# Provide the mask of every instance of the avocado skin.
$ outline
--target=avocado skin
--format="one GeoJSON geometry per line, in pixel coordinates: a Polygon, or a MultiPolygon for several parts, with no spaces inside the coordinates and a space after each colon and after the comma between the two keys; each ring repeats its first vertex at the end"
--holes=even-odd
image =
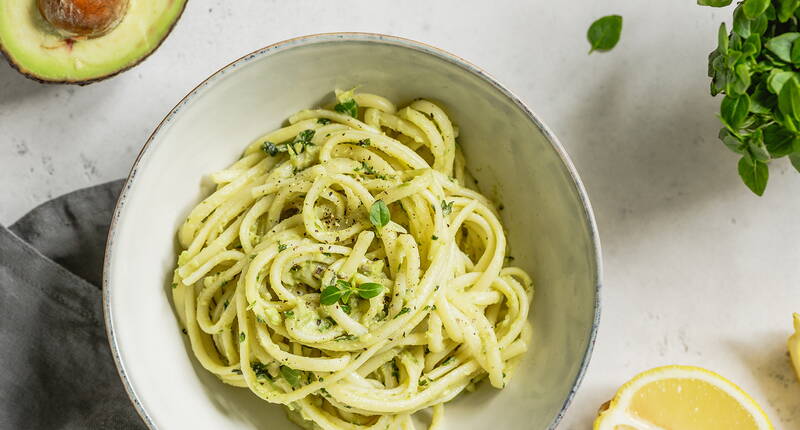
{"type": "Polygon", "coordinates": [[[39,76],[24,70],[20,65],[16,63],[12,57],[4,48],[3,44],[0,42],[0,53],[12,68],[27,78],[45,84],[63,84],[84,86],[113,77],[138,65],[159,49],[162,43],[169,37],[175,26],[180,20],[189,0],[185,0],[182,5],[176,17],[170,25],[166,33],[150,51],[134,62],[129,65],[110,73],[89,79],[79,80],[52,80],[44,79],[39,76]]]}

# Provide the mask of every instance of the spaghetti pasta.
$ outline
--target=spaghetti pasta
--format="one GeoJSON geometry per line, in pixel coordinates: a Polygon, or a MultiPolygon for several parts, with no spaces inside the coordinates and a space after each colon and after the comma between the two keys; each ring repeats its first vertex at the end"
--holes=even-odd
{"type": "Polygon", "coordinates": [[[505,386],[519,357],[528,349],[530,330],[527,320],[533,289],[530,277],[520,268],[505,267],[507,240],[495,206],[486,198],[466,185],[472,182],[456,139],[458,131],[442,108],[427,100],[416,100],[401,109],[383,97],[371,94],[336,91],[338,103],[331,109],[304,110],[289,118],[289,125],[257,138],[233,165],[211,175],[217,189],[194,208],[177,233],[181,250],[172,285],[173,301],[199,364],[228,384],[247,388],[266,401],[286,405],[293,420],[306,428],[334,429],[414,429],[413,413],[431,407],[430,429],[442,428],[444,404],[485,377],[497,389],[505,386]]]}

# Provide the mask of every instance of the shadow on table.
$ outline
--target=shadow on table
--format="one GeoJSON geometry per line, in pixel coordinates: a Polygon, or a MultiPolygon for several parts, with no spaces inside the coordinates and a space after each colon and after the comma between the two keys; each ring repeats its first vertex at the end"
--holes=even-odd
{"type": "MultiPolygon", "coordinates": [[[[751,369],[760,386],[761,397],[756,400],[770,406],[776,415],[769,417],[774,424],[789,424],[788,430],[800,428],[800,385],[795,374],[787,349],[786,341],[790,333],[774,331],[760,336],[744,340],[729,341],[728,345],[734,355],[738,357],[748,369],[751,369]]],[[[746,391],[753,393],[757,387],[741,387],[746,391]]]]}
{"type": "Polygon", "coordinates": [[[631,226],[688,211],[700,202],[711,200],[723,194],[747,192],[736,174],[736,157],[716,139],[720,124],[717,117],[719,98],[711,98],[708,93],[707,80],[702,76],[690,79],[672,76],[667,72],[643,79],[653,79],[654,84],[632,83],[619,77],[632,75],[622,71],[630,65],[620,64],[619,68],[604,76],[592,77],[597,83],[575,103],[576,109],[561,125],[559,132],[581,174],[595,209],[603,239],[628,240],[631,226]]]}

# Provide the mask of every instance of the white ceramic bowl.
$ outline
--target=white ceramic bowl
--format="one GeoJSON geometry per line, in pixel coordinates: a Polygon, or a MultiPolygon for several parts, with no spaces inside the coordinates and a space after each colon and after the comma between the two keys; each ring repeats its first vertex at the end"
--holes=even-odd
{"type": "Polygon", "coordinates": [[[443,102],[459,128],[469,167],[485,193],[498,196],[506,207],[502,213],[515,263],[530,271],[536,288],[531,320],[534,327],[533,344],[508,387],[500,392],[484,384],[477,392],[460,396],[446,407],[447,429],[552,429],[563,414],[578,385],[589,360],[599,317],[600,247],[591,209],[575,169],[554,136],[524,104],[480,69],[446,52],[409,40],[373,34],[324,34],[283,41],[246,56],[218,71],[185,97],[155,130],[136,161],[117,205],[107,245],[104,273],[104,308],[110,345],[125,387],[146,424],[153,429],[294,429],[279,406],[263,402],[247,390],[224,385],[196,363],[171,307],[169,284],[176,258],[175,231],[188,212],[209,190],[201,187],[203,176],[236,161],[245,145],[257,136],[280,125],[290,115],[303,108],[318,105],[336,88],[359,87],[362,91],[381,94],[400,104],[421,96],[443,102]]]}

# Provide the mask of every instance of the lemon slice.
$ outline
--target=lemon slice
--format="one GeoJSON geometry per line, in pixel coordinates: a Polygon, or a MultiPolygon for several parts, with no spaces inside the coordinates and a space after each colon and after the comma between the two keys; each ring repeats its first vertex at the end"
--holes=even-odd
{"type": "Polygon", "coordinates": [[[643,372],[621,387],[607,408],[602,408],[594,424],[594,430],[707,430],[714,429],[737,430],[772,430],[773,426],[761,408],[743,391],[733,383],[714,373],[701,368],[686,366],[665,366],[643,372]]]}
{"type": "Polygon", "coordinates": [[[800,381],[800,314],[793,313],[795,333],[788,339],[788,347],[789,351],[796,374],[800,381]]]}

